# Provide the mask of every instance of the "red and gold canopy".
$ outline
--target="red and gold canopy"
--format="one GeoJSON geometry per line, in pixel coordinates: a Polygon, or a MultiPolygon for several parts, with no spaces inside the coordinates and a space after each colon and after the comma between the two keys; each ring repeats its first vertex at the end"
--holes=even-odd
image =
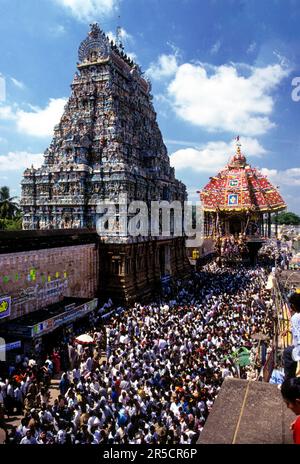
{"type": "Polygon", "coordinates": [[[216,176],[211,178],[210,182],[203,189],[200,194],[201,199],[205,211],[222,211],[231,212],[240,211],[275,212],[285,209],[286,205],[279,192],[260,171],[250,166],[247,162],[245,157],[241,152],[240,144],[238,142],[236,154],[232,158],[228,165],[216,176]]]}

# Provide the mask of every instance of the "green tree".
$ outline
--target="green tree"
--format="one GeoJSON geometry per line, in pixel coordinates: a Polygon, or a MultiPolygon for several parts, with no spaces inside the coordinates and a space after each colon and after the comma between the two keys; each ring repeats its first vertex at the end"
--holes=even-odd
{"type": "Polygon", "coordinates": [[[22,217],[18,201],[17,202],[17,197],[11,197],[9,189],[6,185],[0,188],[0,230],[18,230],[22,229],[22,217]]]}
{"type": "Polygon", "coordinates": [[[22,218],[20,217],[16,219],[0,219],[0,230],[9,230],[7,231],[21,230],[22,228],[22,218]]]}
{"type": "Polygon", "coordinates": [[[273,216],[273,221],[276,225],[276,223],[280,225],[300,225],[300,217],[296,214],[292,212],[283,212],[277,215],[279,216],[273,216]]]}
{"type": "Polygon", "coordinates": [[[10,194],[9,188],[6,186],[4,186],[0,188],[0,218],[3,219],[13,219],[17,217],[20,210],[18,202],[16,201],[17,197],[11,197],[10,194]]]}

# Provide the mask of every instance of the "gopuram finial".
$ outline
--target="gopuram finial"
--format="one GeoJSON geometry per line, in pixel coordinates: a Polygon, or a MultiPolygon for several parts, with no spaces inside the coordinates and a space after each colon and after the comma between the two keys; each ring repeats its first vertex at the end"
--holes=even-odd
{"type": "Polygon", "coordinates": [[[240,136],[238,135],[235,140],[236,140],[236,152],[233,156],[230,164],[233,165],[237,164],[243,166],[246,164],[246,159],[244,155],[242,154],[241,149],[240,136]]]}
{"type": "Polygon", "coordinates": [[[89,35],[95,38],[97,38],[101,32],[101,30],[98,23],[91,23],[90,25],[91,31],[90,29],[89,35]]]}
{"type": "Polygon", "coordinates": [[[109,54],[109,42],[105,35],[101,30],[98,23],[91,23],[90,26],[90,30],[87,37],[80,45],[78,53],[79,63],[90,62],[94,62],[101,58],[107,58],[109,54]]]}

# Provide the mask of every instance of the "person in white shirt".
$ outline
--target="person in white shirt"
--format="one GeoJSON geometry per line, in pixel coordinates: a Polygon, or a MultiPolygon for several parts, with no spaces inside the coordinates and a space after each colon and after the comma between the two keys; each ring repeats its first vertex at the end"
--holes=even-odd
{"type": "Polygon", "coordinates": [[[102,425],[102,421],[96,415],[94,411],[91,411],[90,414],[90,419],[89,417],[88,422],[87,424],[88,426],[88,430],[91,434],[91,428],[93,427],[97,427],[102,425]]]}
{"type": "Polygon", "coordinates": [[[80,379],[81,374],[80,373],[80,369],[78,368],[74,368],[72,372],[73,379],[73,383],[75,381],[79,381],[80,379]]]}
{"type": "Polygon", "coordinates": [[[22,445],[33,445],[37,444],[37,441],[35,437],[33,436],[31,431],[27,429],[25,437],[23,437],[20,443],[22,445]]]}
{"type": "Polygon", "coordinates": [[[88,372],[91,372],[92,368],[92,358],[89,356],[86,361],[85,368],[88,372]]]}
{"type": "Polygon", "coordinates": [[[66,431],[62,429],[60,429],[57,434],[57,443],[60,444],[65,444],[66,442],[66,431]]]}
{"type": "Polygon", "coordinates": [[[14,405],[15,401],[14,396],[14,388],[11,382],[7,382],[6,391],[6,407],[8,415],[12,415],[14,410],[14,405]]]}
{"type": "MultiPolygon", "coordinates": [[[[297,363],[300,359],[300,292],[295,291],[289,298],[289,300],[291,311],[291,331],[293,339],[292,341],[293,345],[289,346],[284,350],[283,357],[284,371],[285,375],[285,379],[296,377],[297,363]]],[[[284,336],[290,331],[286,330],[280,335],[284,336]]]]}
{"type": "Polygon", "coordinates": [[[17,410],[16,413],[20,415],[22,414],[23,410],[23,395],[21,390],[19,386],[17,386],[14,390],[14,394],[16,410],[17,410]]]}
{"type": "Polygon", "coordinates": [[[79,425],[80,424],[81,410],[79,405],[75,405],[75,407],[73,415],[71,422],[72,422],[75,428],[76,429],[79,425]]]}

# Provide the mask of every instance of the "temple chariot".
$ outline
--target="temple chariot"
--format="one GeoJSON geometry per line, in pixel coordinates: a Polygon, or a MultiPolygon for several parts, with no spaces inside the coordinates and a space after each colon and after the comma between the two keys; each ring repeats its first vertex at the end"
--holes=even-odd
{"type": "Polygon", "coordinates": [[[236,152],[231,158],[227,166],[215,176],[210,178],[209,182],[200,193],[205,216],[204,227],[204,233],[206,237],[213,237],[215,250],[222,260],[248,260],[255,262],[258,251],[265,242],[271,238],[271,217],[287,207],[277,188],[272,185],[265,175],[257,169],[250,166],[241,150],[241,144],[238,136],[236,142],[236,152]]]}

